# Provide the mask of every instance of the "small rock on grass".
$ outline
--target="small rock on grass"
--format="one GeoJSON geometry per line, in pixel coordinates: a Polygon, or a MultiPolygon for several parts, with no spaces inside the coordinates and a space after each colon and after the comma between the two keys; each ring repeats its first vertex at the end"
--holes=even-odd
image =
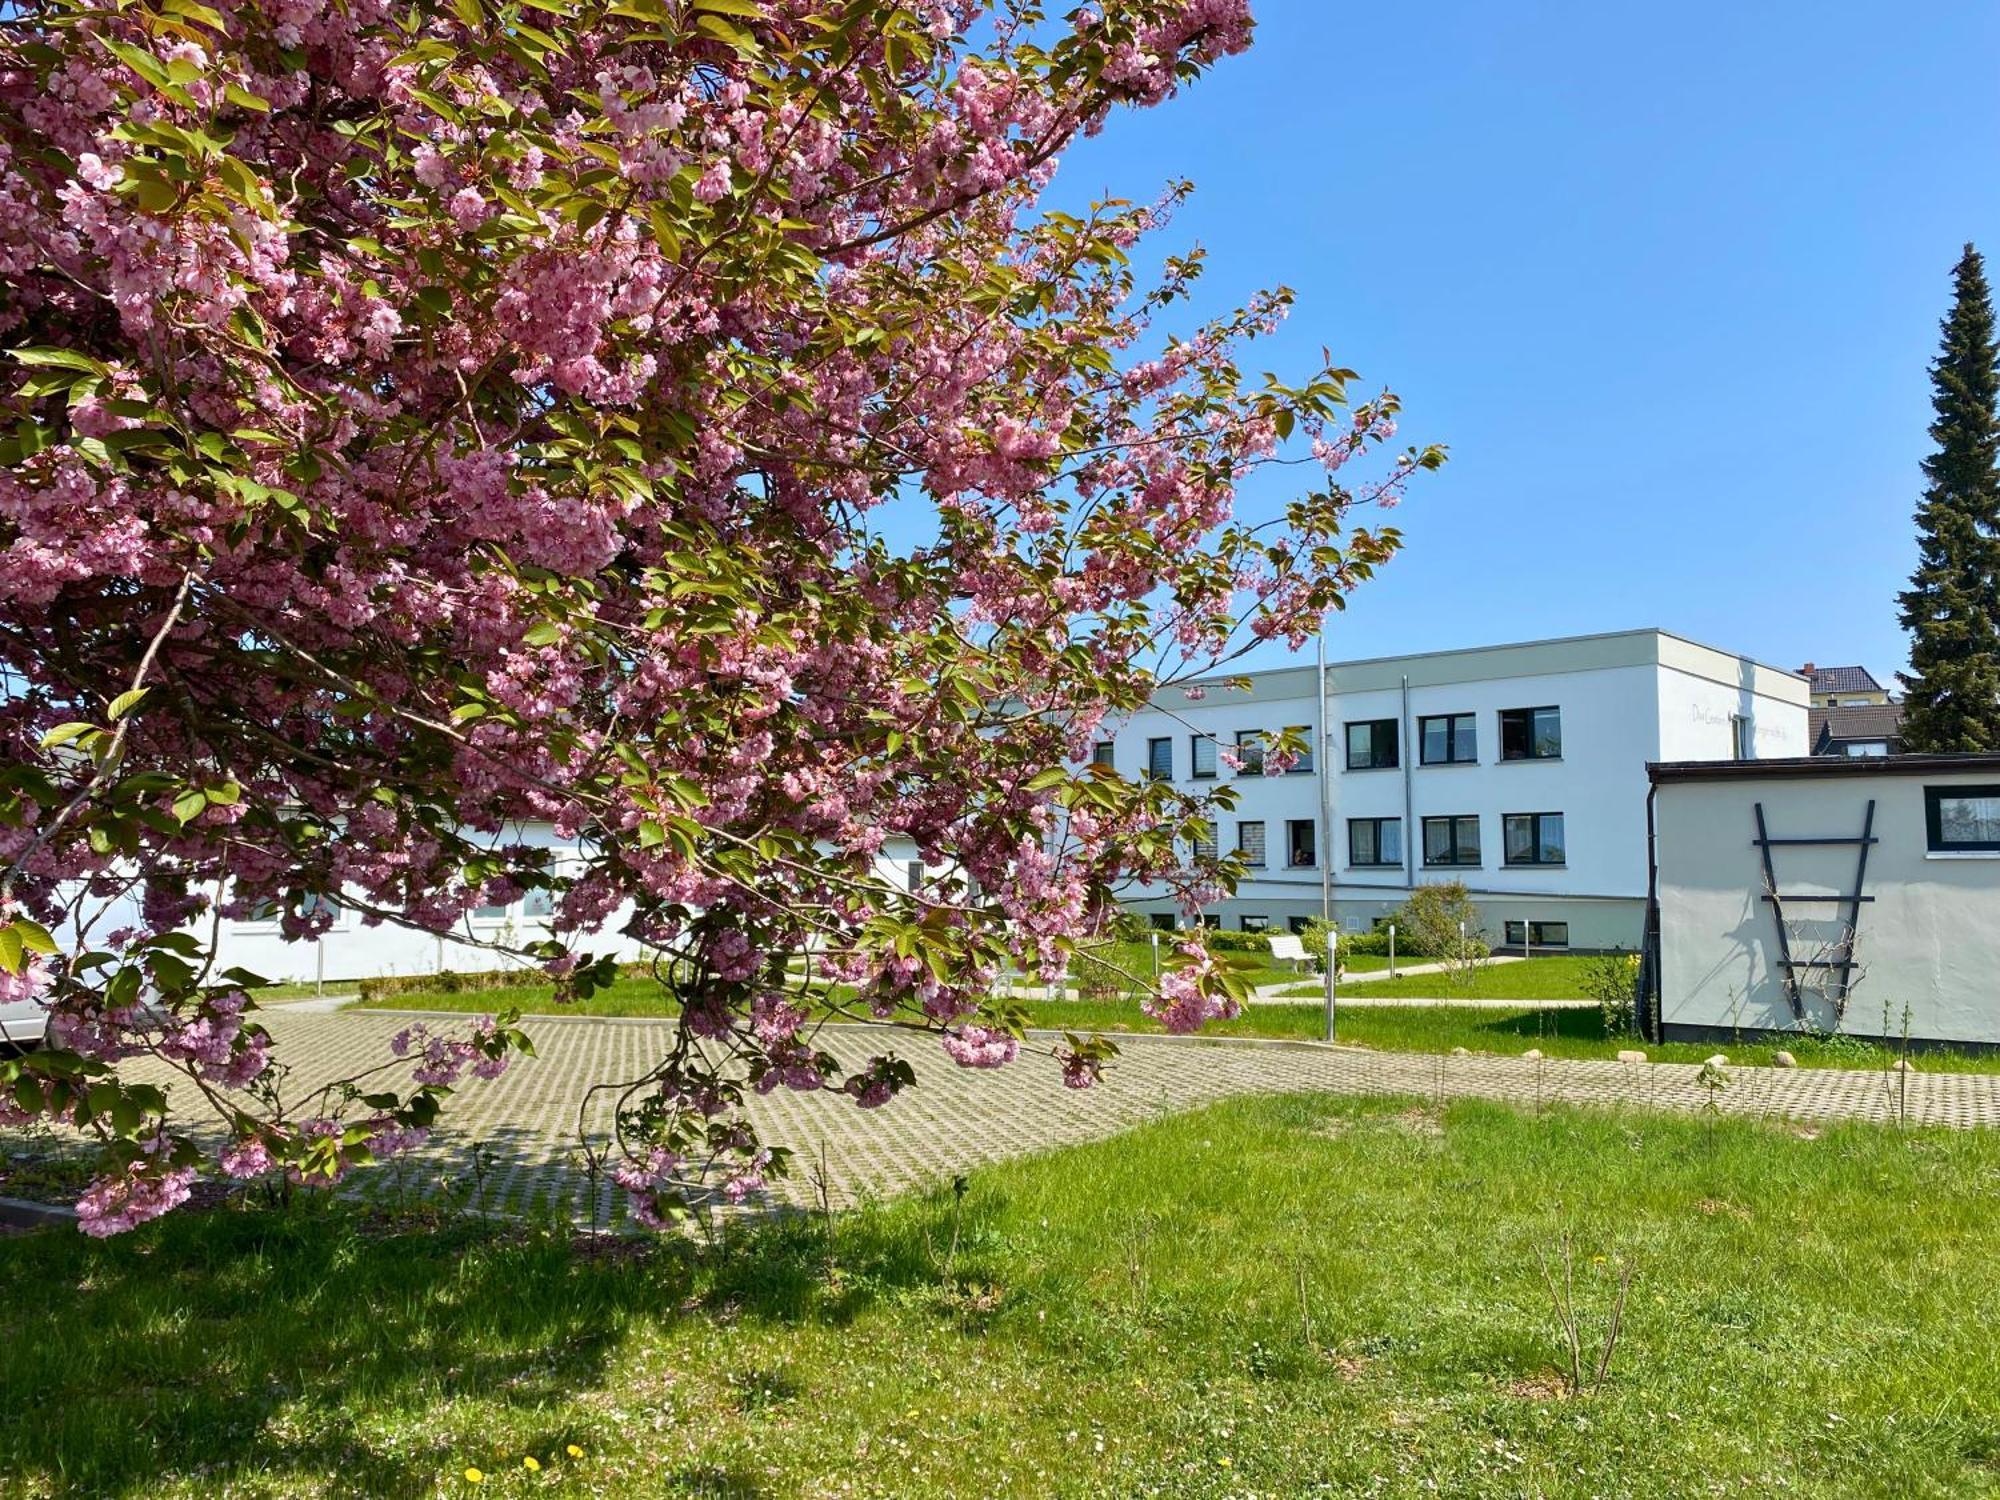
{"type": "Polygon", "coordinates": [[[1913,1064],[1906,1058],[1898,1058],[1892,1066],[1894,1071],[1903,1072],[1912,1072],[1916,1071],[1913,1064]]]}
{"type": "Polygon", "coordinates": [[[1789,1051],[1779,1050],[1772,1055],[1771,1066],[1778,1068],[1794,1068],[1798,1066],[1796,1058],[1789,1051]]]}
{"type": "Polygon", "coordinates": [[[1645,1051],[1636,1049],[1621,1049],[1617,1054],[1617,1060],[1621,1063],[1643,1063],[1647,1061],[1647,1055],[1645,1051]]]}
{"type": "Polygon", "coordinates": [[[1469,1049],[1462,1046],[1454,1046],[1451,1050],[1450,1055],[1455,1056],[1469,1056],[1469,1049]]]}
{"type": "Polygon", "coordinates": [[[1539,1049],[1530,1048],[1522,1054],[1523,1060],[1537,1061],[1542,1060],[1544,1056],[1543,1052],[1539,1049]]]}

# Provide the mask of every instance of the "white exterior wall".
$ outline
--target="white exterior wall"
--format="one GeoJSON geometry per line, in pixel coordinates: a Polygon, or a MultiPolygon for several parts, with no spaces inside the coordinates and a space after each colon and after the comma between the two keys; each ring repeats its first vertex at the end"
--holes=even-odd
{"type": "MultiPolygon", "coordinates": [[[[2000,783],[2000,772],[1910,769],[1857,775],[1835,760],[1817,762],[1832,773],[1662,782],[1657,802],[1661,934],[1660,1019],[1670,1035],[1798,1029],[1785,988],[1759,850],[1754,846],[1756,805],[1762,803],[1770,837],[1859,836],[1872,798],[1876,844],[1870,847],[1857,932],[1856,955],[1864,970],[1842,1016],[1807,992],[1807,1025],[1816,1030],[1900,1037],[1907,1005],[1910,1037],[1931,1041],[2000,1043],[2000,855],[1933,854],[1928,850],[1925,787],[2000,783]]],[[[1779,893],[1838,894],[1853,891],[1859,847],[1852,845],[1778,847],[1772,851],[1779,893]]],[[[1806,927],[1805,940],[1838,938],[1845,910],[1832,904],[1793,904],[1786,916],[1828,925],[1806,927]]]]}
{"type": "MultiPolygon", "coordinates": [[[[1647,869],[1645,806],[1649,760],[1730,758],[1736,745],[1732,714],[1747,718],[1758,754],[1805,754],[1807,686],[1799,677],[1652,630],[1328,666],[1327,742],[1313,774],[1234,777],[1240,807],[1221,818],[1221,847],[1235,848],[1238,820],[1264,819],[1271,858],[1212,913],[1229,927],[1254,914],[1277,929],[1320,910],[1320,870],[1283,867],[1285,819],[1318,817],[1319,773],[1330,774],[1336,914],[1344,925],[1363,928],[1400,905],[1414,884],[1462,880],[1479,901],[1491,940],[1502,941],[1507,921],[1564,922],[1574,947],[1638,946],[1647,869]],[[1500,715],[1503,710],[1549,706],[1560,709],[1563,754],[1554,760],[1500,760],[1500,715]],[[1508,866],[1504,859],[1504,816],[1516,813],[1562,813],[1567,857],[1561,866],[1508,866]],[[1480,865],[1426,868],[1421,859],[1424,818],[1469,815],[1480,819],[1480,865]],[[1478,760],[1470,764],[1422,765],[1419,723],[1427,716],[1473,714],[1478,760]],[[1403,869],[1352,865],[1348,820],[1375,817],[1402,819],[1403,869]],[[1346,768],[1346,724],[1381,718],[1400,723],[1399,767],[1346,768]]],[[[1202,701],[1182,704],[1178,688],[1116,730],[1114,764],[1126,776],[1144,774],[1148,739],[1173,735],[1175,784],[1192,790],[1189,736],[1209,732],[1232,744],[1237,732],[1313,723],[1316,673],[1309,667],[1251,675],[1248,692],[1210,684],[1202,701]]],[[[1163,891],[1140,889],[1130,898],[1148,912],[1171,911],[1163,891]]]]}

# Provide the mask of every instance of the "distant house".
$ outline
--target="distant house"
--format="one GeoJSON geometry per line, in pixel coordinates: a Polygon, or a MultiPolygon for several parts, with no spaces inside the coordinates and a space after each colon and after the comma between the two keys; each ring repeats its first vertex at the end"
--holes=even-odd
{"type": "Polygon", "coordinates": [[[1889,693],[1864,666],[1820,667],[1809,661],[1799,669],[1799,674],[1809,680],[1810,707],[1825,708],[1887,705],[1891,702],[1889,693]]]}
{"type": "Polygon", "coordinates": [[[1809,683],[1811,709],[1808,728],[1809,752],[1815,756],[1876,756],[1902,753],[1901,728],[1903,708],[1864,666],[1821,667],[1809,662],[1798,671],[1809,683]]]}
{"type": "Polygon", "coordinates": [[[1810,709],[1808,737],[1813,756],[1879,756],[1900,754],[1902,750],[1901,727],[1905,707],[1899,702],[1810,709]]]}

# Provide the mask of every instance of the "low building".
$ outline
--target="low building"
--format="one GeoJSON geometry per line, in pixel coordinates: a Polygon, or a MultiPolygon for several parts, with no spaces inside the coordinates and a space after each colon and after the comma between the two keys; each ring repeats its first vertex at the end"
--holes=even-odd
{"type": "MultiPolygon", "coordinates": [[[[1110,730],[1096,753],[1125,775],[1168,778],[1193,790],[1233,776],[1239,802],[1216,831],[1251,867],[1235,894],[1203,915],[1221,926],[1251,930],[1299,928],[1322,911],[1322,877],[1331,880],[1333,913],[1344,927],[1362,930],[1394,912],[1419,884],[1459,880],[1472,891],[1496,947],[1636,948],[1641,940],[1646,892],[1645,768],[1649,761],[1805,755],[1808,685],[1798,675],[1659,630],[1649,629],[1332,664],[1323,705],[1312,666],[1251,673],[1237,689],[1224,678],[1162,693],[1151,707],[1110,730]],[[1282,776],[1231,770],[1225,754],[1252,759],[1262,737],[1288,727],[1306,728],[1315,754],[1282,776]]],[[[1164,926],[1183,919],[1164,890],[1139,887],[1126,902],[1164,926]]]]}
{"type": "Polygon", "coordinates": [[[1901,730],[1904,708],[1900,702],[1885,702],[1880,704],[1857,704],[1813,708],[1809,715],[1808,731],[1811,753],[1816,756],[1839,756],[1860,757],[1902,754],[1901,730]]]}
{"type": "Polygon", "coordinates": [[[1790,1031],[1837,1032],[1957,1045],[2000,1042],[2000,754],[1662,764],[1650,767],[1655,845],[1654,986],[1648,1028],[1667,1041],[1790,1031]]]}

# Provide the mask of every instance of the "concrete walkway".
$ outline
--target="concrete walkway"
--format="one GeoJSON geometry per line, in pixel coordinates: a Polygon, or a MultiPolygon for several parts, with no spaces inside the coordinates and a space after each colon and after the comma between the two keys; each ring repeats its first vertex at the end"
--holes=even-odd
{"type": "MultiPolygon", "coordinates": [[[[751,1112],[769,1140],[797,1150],[797,1175],[775,1187],[774,1201],[806,1206],[815,1198],[810,1169],[824,1150],[831,1200],[838,1205],[904,1192],[1006,1157],[1109,1136],[1140,1123],[1235,1095],[1303,1091],[1450,1099],[1476,1096],[1535,1107],[1558,1103],[1697,1111],[1711,1102],[1695,1066],[1398,1053],[1297,1042],[1121,1036],[1122,1055],[1094,1091],[1068,1090],[1045,1055],[992,1072],[959,1069],[943,1056],[935,1039],[880,1027],[836,1026],[823,1030],[820,1043],[848,1065],[889,1049],[913,1063],[920,1086],[882,1110],[864,1113],[842,1095],[778,1093],[752,1100],[751,1112]]],[[[540,1053],[491,1083],[469,1081],[457,1091],[443,1127],[425,1151],[356,1180],[370,1194],[442,1197],[476,1211],[559,1213],[608,1220],[618,1212],[613,1188],[584,1176],[575,1136],[578,1106],[591,1083],[637,1077],[662,1053],[670,1029],[658,1021],[533,1016],[524,1023],[540,1053]]],[[[1860,1120],[1966,1127],[2000,1123],[2000,1075],[1741,1068],[1713,1100],[1722,1113],[1813,1123],[1860,1120]]],[[[388,1057],[387,1041],[414,1016],[382,1011],[313,1015],[292,1006],[263,1013],[288,1073],[284,1092],[289,1099],[388,1057]]],[[[443,1031],[464,1024],[466,1016],[425,1017],[443,1031]]],[[[594,1130],[609,1125],[606,1106],[589,1116],[594,1130]]]]}

